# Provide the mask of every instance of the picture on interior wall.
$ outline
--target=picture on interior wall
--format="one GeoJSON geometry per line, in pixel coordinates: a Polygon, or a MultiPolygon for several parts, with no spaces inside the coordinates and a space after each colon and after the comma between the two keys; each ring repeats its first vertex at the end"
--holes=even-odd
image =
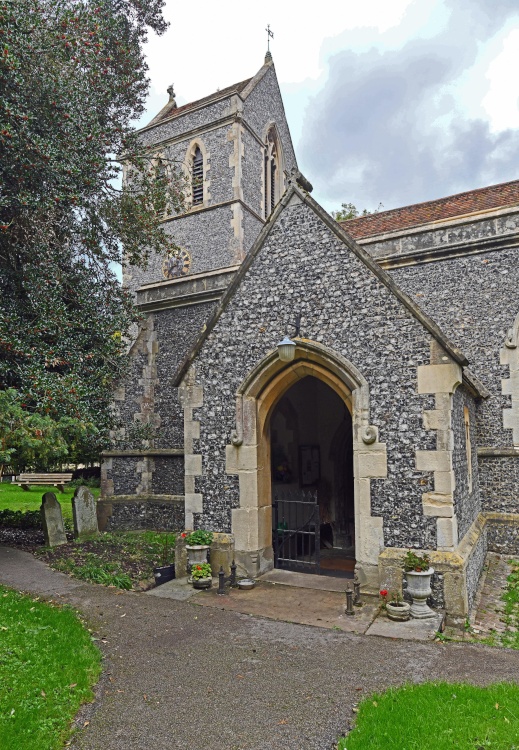
{"type": "Polygon", "coordinates": [[[320,478],[320,446],[304,445],[299,447],[300,459],[300,480],[301,486],[310,486],[316,484],[320,478]]]}

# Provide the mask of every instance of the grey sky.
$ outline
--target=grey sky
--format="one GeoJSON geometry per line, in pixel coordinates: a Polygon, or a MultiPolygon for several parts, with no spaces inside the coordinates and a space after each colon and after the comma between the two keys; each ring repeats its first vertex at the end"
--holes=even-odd
{"type": "MultiPolygon", "coordinates": [[[[517,2],[510,0],[450,0],[447,21],[432,37],[408,39],[399,49],[385,49],[376,43],[368,50],[356,52],[345,47],[328,59],[328,77],[323,87],[311,100],[303,122],[299,153],[301,168],[313,183],[321,201],[352,202],[360,208],[374,209],[380,201],[387,208],[418,202],[485,185],[517,178],[519,149],[518,130],[491,132],[488,117],[472,115],[459,103],[457,83],[475,63],[482,45],[518,12],[517,2]]],[[[351,32],[352,48],[355,40],[351,32]]]]}

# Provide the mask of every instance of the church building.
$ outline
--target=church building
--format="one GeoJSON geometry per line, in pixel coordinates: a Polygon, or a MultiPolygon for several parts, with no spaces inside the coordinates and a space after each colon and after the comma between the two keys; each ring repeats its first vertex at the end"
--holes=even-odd
{"type": "Polygon", "coordinates": [[[462,622],[471,610],[487,550],[519,555],[519,180],[338,223],[311,197],[311,184],[300,174],[270,53],[255,77],[178,108],[171,87],[170,101],[138,135],[158,164],[181,163],[188,187],[186,212],[163,219],[177,246],[167,257],[152,256],[146,269],[126,268],[123,279],[143,317],[130,344],[131,371],[114,396],[121,423],[116,448],[104,454],[99,515],[102,529],[206,529],[230,535],[239,572],[255,576],[274,567],[325,574],[355,572],[366,594],[399,580],[403,555],[409,549],[428,551],[434,569],[433,588],[435,605],[445,607],[451,622],[462,622]]]}

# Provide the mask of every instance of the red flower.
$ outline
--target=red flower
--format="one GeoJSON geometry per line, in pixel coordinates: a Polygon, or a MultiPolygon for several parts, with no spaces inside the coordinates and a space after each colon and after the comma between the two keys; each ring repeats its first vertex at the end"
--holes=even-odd
{"type": "Polygon", "coordinates": [[[186,533],[182,533],[181,536],[183,538],[184,538],[188,535],[186,533]]]}
{"type": "Polygon", "coordinates": [[[388,591],[384,589],[379,591],[380,595],[385,598],[388,594],[388,591]]]}
{"type": "Polygon", "coordinates": [[[197,565],[197,570],[201,570],[201,566],[199,565],[197,565]]]}

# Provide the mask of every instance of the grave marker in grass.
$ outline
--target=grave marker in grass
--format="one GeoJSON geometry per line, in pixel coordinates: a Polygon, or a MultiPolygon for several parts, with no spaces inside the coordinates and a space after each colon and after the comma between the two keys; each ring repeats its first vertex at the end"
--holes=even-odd
{"type": "Polygon", "coordinates": [[[46,545],[52,547],[68,543],[67,542],[60,503],[57,500],[55,494],[51,492],[48,492],[43,495],[41,509],[42,521],[46,545]]]}
{"type": "Polygon", "coordinates": [[[84,540],[95,537],[99,534],[96,507],[96,501],[93,495],[86,486],[79,486],[75,492],[72,501],[72,508],[74,528],[74,536],[80,540],[84,540]]]}

